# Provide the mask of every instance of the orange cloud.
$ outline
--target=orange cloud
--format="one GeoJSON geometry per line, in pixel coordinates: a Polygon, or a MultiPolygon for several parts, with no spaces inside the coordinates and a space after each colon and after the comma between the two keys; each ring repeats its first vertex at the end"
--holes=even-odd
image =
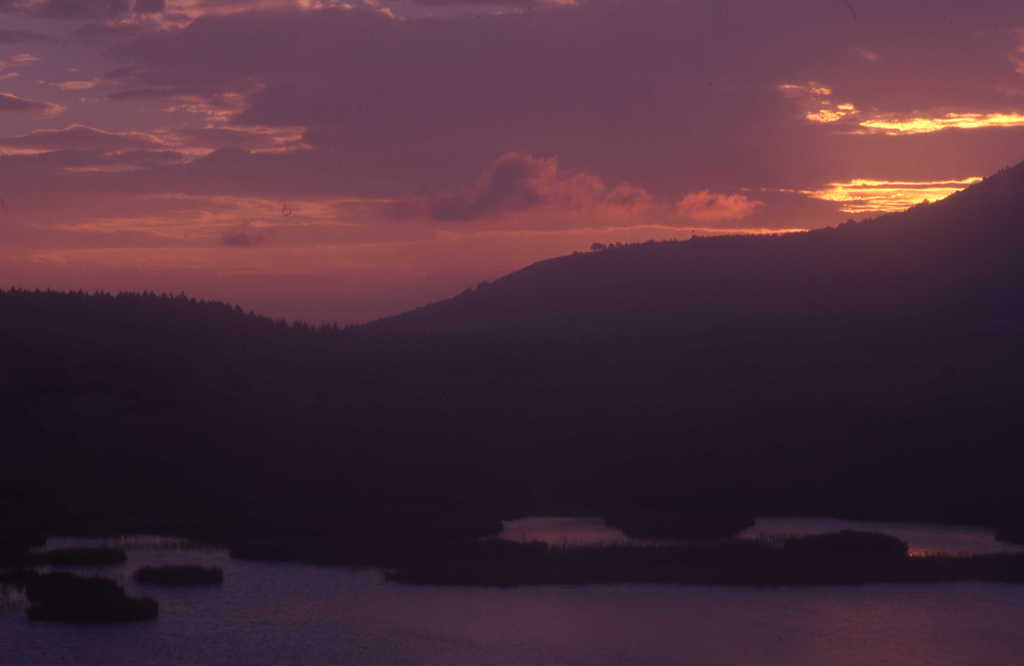
{"type": "Polygon", "coordinates": [[[150,134],[139,132],[110,132],[79,124],[73,124],[61,129],[45,129],[33,130],[28,134],[14,137],[0,138],[0,148],[7,150],[35,152],[44,152],[66,150],[93,151],[101,153],[161,149],[163,145],[150,134]]]}
{"type": "MultiPolygon", "coordinates": [[[[175,26],[206,16],[223,16],[261,10],[266,11],[306,11],[329,10],[351,11],[357,9],[374,12],[389,18],[397,18],[393,11],[376,0],[353,0],[349,1],[327,0],[220,0],[213,2],[206,0],[166,0],[167,11],[156,19],[158,23],[175,26]]],[[[573,4],[575,0],[553,0],[558,4],[573,4]]]]}
{"type": "Polygon", "coordinates": [[[833,92],[831,88],[812,81],[804,84],[781,84],[776,87],[786,96],[796,100],[804,110],[804,118],[812,123],[821,124],[827,124],[834,123],[859,112],[853,103],[841,103],[837,104],[830,99],[833,92]]]}
{"type": "Polygon", "coordinates": [[[940,116],[906,116],[882,115],[859,122],[859,126],[888,135],[917,134],[937,132],[948,129],[971,129],[997,127],[1024,127],[1024,114],[1016,113],[947,113],[940,116]]]}
{"type": "Polygon", "coordinates": [[[833,182],[820,189],[814,190],[799,190],[797,192],[816,199],[841,203],[840,211],[853,214],[881,213],[903,210],[927,200],[934,201],[942,199],[970,185],[980,181],[981,177],[972,177],[959,180],[933,181],[894,181],[863,179],[856,179],[846,182],[833,182]]]}
{"type": "Polygon", "coordinates": [[[69,81],[57,82],[50,85],[66,91],[74,91],[91,89],[96,86],[98,82],[94,80],[71,80],[69,81]]]}
{"type": "MultiPolygon", "coordinates": [[[[803,117],[814,124],[828,124],[837,123],[855,115],[861,119],[856,123],[860,130],[852,129],[853,134],[878,133],[894,136],[939,132],[948,129],[973,129],[999,127],[1024,127],[1024,114],[1013,112],[950,112],[942,114],[924,114],[908,115],[863,111],[850,102],[836,103],[830,99],[833,93],[832,89],[817,82],[810,81],[802,84],[788,83],[778,85],[777,89],[786,96],[797,101],[804,110],[803,117]]],[[[1024,73],[1024,45],[1018,48],[1019,63],[1018,70],[1024,73]]]]}
{"type": "Polygon", "coordinates": [[[40,61],[40,58],[31,54],[23,53],[11,56],[5,59],[0,58],[0,70],[34,64],[35,63],[40,61]]]}
{"type": "Polygon", "coordinates": [[[597,205],[599,212],[612,219],[629,220],[648,214],[655,206],[654,198],[645,188],[624,183],[616,186],[607,192],[597,205]]]}
{"type": "Polygon", "coordinates": [[[725,195],[702,190],[685,195],[676,205],[676,210],[678,214],[686,218],[700,222],[715,222],[741,219],[750,215],[765,203],[753,200],[741,194],[725,195]]]}
{"type": "Polygon", "coordinates": [[[175,129],[167,128],[157,130],[153,133],[168,146],[183,153],[195,155],[204,155],[222,148],[236,148],[245,150],[251,153],[282,153],[301,150],[308,150],[312,147],[303,142],[304,129],[300,127],[273,127],[251,126],[211,123],[204,127],[179,128],[175,129]]]}
{"type": "Polygon", "coordinates": [[[804,110],[804,119],[816,124],[830,124],[839,122],[856,115],[860,118],[856,126],[862,129],[849,128],[856,134],[879,133],[892,136],[931,133],[949,129],[973,129],[999,127],[1024,127],[1024,114],[1013,112],[950,112],[943,114],[925,114],[907,115],[861,111],[852,102],[836,103],[831,100],[833,90],[814,81],[803,84],[782,84],[777,87],[783,94],[797,101],[804,110]]]}
{"type": "Polygon", "coordinates": [[[805,119],[815,123],[825,124],[837,122],[845,118],[850,115],[857,113],[856,107],[852,104],[847,103],[835,105],[829,102],[825,102],[818,110],[809,111],[804,115],[805,119]]]}
{"type": "Polygon", "coordinates": [[[826,86],[812,81],[802,84],[795,84],[789,83],[777,85],[778,89],[791,96],[801,96],[808,95],[818,97],[827,97],[832,94],[832,90],[826,86]]]}
{"type": "Polygon", "coordinates": [[[523,153],[505,153],[482,173],[475,184],[456,193],[436,196],[429,204],[431,218],[441,222],[464,222],[482,219],[495,219],[512,215],[521,217],[525,212],[536,210],[552,215],[583,214],[618,220],[638,218],[650,212],[654,204],[653,198],[645,189],[625,183],[609,188],[599,176],[560,169],[557,157],[540,157],[523,153]]]}

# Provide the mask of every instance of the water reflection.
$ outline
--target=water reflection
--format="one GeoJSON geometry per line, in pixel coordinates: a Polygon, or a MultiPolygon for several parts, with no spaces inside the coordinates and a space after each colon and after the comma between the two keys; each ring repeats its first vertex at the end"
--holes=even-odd
{"type": "Polygon", "coordinates": [[[910,556],[935,555],[974,555],[1001,552],[1024,552],[1024,547],[998,541],[991,530],[975,527],[922,524],[857,521],[823,518],[784,517],[758,518],[754,525],[740,534],[741,538],[778,538],[827,533],[846,529],[876,532],[891,535],[908,543],[910,556]]]}
{"type": "Polygon", "coordinates": [[[540,542],[555,546],[597,546],[639,542],[628,537],[619,530],[608,526],[603,519],[594,517],[540,516],[504,521],[502,532],[498,535],[501,539],[517,542],[540,542]]]}
{"type": "MultiPolygon", "coordinates": [[[[128,564],[109,567],[72,569],[119,579],[131,594],[157,596],[162,608],[159,620],[127,626],[80,627],[27,621],[21,609],[0,610],[0,663],[22,666],[112,666],[124,664],[155,666],[250,666],[364,664],[383,666],[510,666],[619,665],[666,666],[693,664],[704,666],[845,666],[888,663],[903,666],[953,666],[1018,663],[1024,648],[1024,585],[987,584],[885,585],[769,589],[673,585],[538,586],[510,589],[415,586],[386,583],[378,571],[230,560],[222,549],[182,550],[141,545],[128,546],[128,564]],[[187,563],[223,567],[226,583],[214,589],[145,589],[130,578],[138,566],[187,563]]],[[[605,542],[623,536],[596,519],[535,518],[506,525],[508,535],[531,539],[546,535],[554,543],[605,542]]],[[[753,528],[793,532],[851,526],[843,521],[772,520],[753,528]]],[[[114,545],[107,540],[52,540],[47,546],[114,545]]],[[[957,528],[930,528],[947,535],[957,528]]]]}
{"type": "MultiPolygon", "coordinates": [[[[1024,547],[998,541],[991,530],[976,527],[902,523],[857,521],[825,518],[792,517],[756,518],[755,525],[740,533],[739,538],[776,540],[784,538],[848,530],[876,532],[897,537],[908,543],[911,556],[932,555],[974,555],[1001,552],[1023,552],[1024,547]]],[[[655,542],[630,538],[598,517],[540,516],[506,521],[499,538],[519,542],[541,542],[554,546],[596,546],[616,544],[632,544],[641,545],[655,542]]]]}

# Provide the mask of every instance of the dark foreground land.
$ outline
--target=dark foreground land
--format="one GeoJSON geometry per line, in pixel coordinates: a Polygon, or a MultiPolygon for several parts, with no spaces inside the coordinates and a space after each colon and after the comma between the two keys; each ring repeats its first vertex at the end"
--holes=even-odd
{"type": "MultiPolygon", "coordinates": [[[[227,305],[176,296],[0,291],[0,558],[18,559],[23,543],[47,535],[158,533],[187,536],[231,547],[237,556],[387,567],[399,580],[516,579],[500,562],[507,560],[537,579],[553,579],[563,560],[611,558],[608,567],[575,563],[580,571],[649,569],[666,578],[736,580],[747,567],[716,568],[692,551],[520,552],[475,541],[498,533],[500,520],[525,515],[595,515],[636,536],[724,538],[758,515],[797,515],[983,525],[1014,541],[1022,539],[1024,395],[1024,222],[1024,163],[936,203],[866,221],[778,237],[721,237],[615,247],[543,261],[450,299],[389,319],[344,329],[272,321],[227,305]],[[408,551],[450,553],[418,563],[404,561],[408,551]],[[637,559],[637,566],[614,566],[615,558],[637,559]]],[[[1013,567],[997,557],[971,563],[902,558],[860,577],[955,578],[1013,567]]],[[[754,578],[785,580],[801,575],[791,552],[755,549],[750,555],[719,554],[725,559],[750,557],[754,578]]]]}
{"type": "Polygon", "coordinates": [[[19,571],[0,575],[0,584],[11,585],[23,590],[30,604],[27,610],[28,617],[33,620],[86,624],[130,622],[154,619],[158,616],[158,602],[149,598],[137,598],[126,595],[122,587],[113,581],[102,577],[85,577],[67,573],[50,573],[42,574],[30,571],[19,571]]]}
{"type": "Polygon", "coordinates": [[[909,556],[907,544],[891,536],[854,531],[843,532],[773,541],[737,539],[694,540],[685,543],[580,547],[558,547],[540,543],[517,543],[490,538],[466,540],[411,542],[392,541],[377,544],[379,550],[372,554],[368,544],[353,544],[340,540],[253,543],[232,549],[231,557],[267,561],[280,561],[347,566],[383,566],[390,580],[405,583],[440,585],[501,586],[553,584],[647,583],[771,586],[982,581],[1024,583],[1024,554],[1010,553],[970,556],[909,556]]]}
{"type": "Polygon", "coordinates": [[[906,545],[893,537],[859,532],[839,533],[793,539],[778,544],[741,540],[695,543],[683,546],[620,546],[561,548],[538,544],[484,543],[419,559],[389,572],[390,580],[419,584],[505,586],[550,584],[651,583],[759,586],[837,585],[875,583],[923,583],[977,581],[1024,583],[1024,555],[1000,554],[968,557],[908,556],[906,545]]]}
{"type": "MultiPolygon", "coordinates": [[[[370,546],[334,541],[262,542],[231,550],[234,558],[344,566],[382,566],[389,580],[410,584],[507,587],[524,585],[653,583],[746,586],[799,586],[880,583],[931,583],[976,581],[1024,584],[1024,553],[1004,553],[970,556],[909,556],[907,543],[887,535],[849,530],[834,533],[775,540],[722,539],[656,544],[568,547],[556,547],[541,543],[517,543],[490,538],[410,542],[391,541],[370,546]]],[[[0,583],[24,588],[32,605],[28,611],[31,618],[78,622],[120,622],[155,617],[155,601],[125,597],[121,587],[106,579],[12,570],[0,575],[0,583]]],[[[221,569],[182,565],[144,568],[135,572],[136,581],[165,586],[217,585],[224,580],[221,569]]]]}

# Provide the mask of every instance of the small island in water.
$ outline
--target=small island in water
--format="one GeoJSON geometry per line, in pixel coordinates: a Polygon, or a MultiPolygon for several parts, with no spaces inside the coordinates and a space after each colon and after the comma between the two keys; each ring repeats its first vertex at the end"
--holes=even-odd
{"type": "Polygon", "coordinates": [[[125,622],[156,619],[158,612],[158,603],[150,598],[137,598],[126,595],[123,588],[112,580],[99,577],[85,577],[67,573],[50,573],[40,574],[29,572],[10,581],[23,589],[30,604],[26,611],[29,619],[72,623],[91,624],[125,622]]]}

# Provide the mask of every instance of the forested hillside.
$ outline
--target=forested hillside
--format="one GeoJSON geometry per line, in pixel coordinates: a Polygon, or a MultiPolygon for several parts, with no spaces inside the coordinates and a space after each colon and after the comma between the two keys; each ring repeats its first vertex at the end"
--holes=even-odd
{"type": "Polygon", "coordinates": [[[697,506],[729,514],[812,513],[1012,524],[1024,495],[1019,483],[1022,382],[1024,167],[1017,165],[943,201],[865,222],[777,237],[727,237],[615,247],[544,261],[450,299],[394,318],[342,330],[283,324],[224,305],[178,297],[10,291],[0,294],[0,390],[6,439],[1,467],[9,519],[45,517],[66,530],[178,526],[187,531],[328,530],[340,522],[363,534],[365,525],[494,525],[497,518],[533,512],[653,513],[697,506]]]}

